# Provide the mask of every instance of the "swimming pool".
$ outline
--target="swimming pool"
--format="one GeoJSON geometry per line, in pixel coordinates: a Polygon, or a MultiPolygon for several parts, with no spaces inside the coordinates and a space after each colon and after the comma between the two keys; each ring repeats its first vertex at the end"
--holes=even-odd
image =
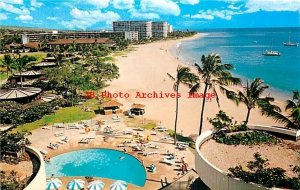
{"type": "Polygon", "coordinates": [[[129,183],[139,186],[143,187],[145,185],[146,177],[146,172],[144,166],[134,157],[130,155],[116,150],[108,149],[87,149],[65,153],[52,158],[50,162],[45,164],[46,168],[46,173],[49,178],[53,174],[58,177],[67,176],[90,176],[95,177],[108,178],[116,180],[123,180],[129,183]]]}

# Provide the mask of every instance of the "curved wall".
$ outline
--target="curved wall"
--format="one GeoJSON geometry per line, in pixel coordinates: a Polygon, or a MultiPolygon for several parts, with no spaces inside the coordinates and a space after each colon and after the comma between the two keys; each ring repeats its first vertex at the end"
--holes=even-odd
{"type": "Polygon", "coordinates": [[[31,153],[36,156],[37,159],[39,160],[40,164],[38,171],[32,181],[28,184],[24,190],[44,190],[46,187],[46,178],[45,165],[43,157],[40,152],[36,149],[32,147],[28,146],[26,147],[26,151],[27,151],[31,153]]]}
{"type": "Polygon", "coordinates": [[[201,179],[210,189],[215,190],[263,190],[267,189],[267,188],[251,183],[246,183],[238,179],[229,177],[226,172],[223,171],[218,168],[210,163],[203,155],[200,150],[201,145],[208,140],[212,138],[212,132],[211,130],[203,132],[197,139],[196,144],[195,150],[196,148],[195,160],[196,170],[198,174],[201,179]]]}

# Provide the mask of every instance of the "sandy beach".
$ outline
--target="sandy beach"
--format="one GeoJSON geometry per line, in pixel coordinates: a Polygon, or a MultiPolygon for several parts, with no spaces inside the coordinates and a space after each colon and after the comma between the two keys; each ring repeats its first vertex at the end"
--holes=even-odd
{"type": "MultiPolygon", "coordinates": [[[[174,128],[175,109],[175,98],[166,97],[162,98],[144,98],[136,97],[138,92],[150,93],[154,91],[158,93],[173,93],[173,81],[166,75],[169,73],[174,76],[176,75],[176,67],[183,64],[171,53],[171,49],[175,47],[177,43],[187,40],[192,40],[196,38],[200,38],[205,34],[197,34],[197,35],[189,38],[174,40],[162,41],[136,46],[134,46],[135,51],[130,52],[126,56],[116,57],[116,63],[120,69],[120,79],[114,80],[106,90],[112,93],[117,93],[121,92],[130,94],[129,98],[117,98],[120,102],[124,104],[124,108],[129,109],[132,103],[142,103],[146,105],[146,111],[145,118],[161,121],[165,127],[172,129],[174,128]]],[[[186,135],[198,134],[200,113],[202,99],[187,98],[189,89],[181,84],[179,91],[181,96],[179,103],[178,133],[182,133],[186,135]]],[[[204,118],[211,118],[221,109],[226,112],[236,120],[240,122],[246,119],[246,107],[241,103],[238,107],[231,101],[227,99],[224,95],[219,92],[220,96],[220,107],[219,109],[215,99],[207,102],[206,104],[204,118]]],[[[278,125],[273,119],[262,116],[258,109],[253,109],[250,116],[249,124],[255,124],[278,125]]],[[[204,130],[210,129],[211,126],[206,119],[204,121],[204,130]]],[[[200,60],[202,55],[198,55],[200,60]]],[[[201,88],[199,92],[204,92],[201,88]]]]}

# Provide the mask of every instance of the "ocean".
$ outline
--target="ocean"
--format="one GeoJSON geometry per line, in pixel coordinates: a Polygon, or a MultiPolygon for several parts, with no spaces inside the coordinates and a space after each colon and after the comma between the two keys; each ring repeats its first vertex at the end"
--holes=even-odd
{"type": "Polygon", "coordinates": [[[204,53],[206,55],[212,52],[218,53],[222,58],[223,63],[229,63],[234,65],[235,69],[232,74],[243,79],[243,83],[247,80],[252,80],[258,77],[264,80],[270,87],[269,91],[272,96],[284,98],[285,99],[291,96],[293,90],[300,90],[300,47],[291,47],[283,46],[283,42],[291,41],[300,43],[300,28],[261,28],[257,29],[224,29],[206,30],[198,31],[205,34],[204,37],[191,41],[186,41],[177,46],[173,53],[187,65],[192,65],[196,62],[201,65],[201,57],[204,53]],[[265,56],[261,54],[267,49],[281,52],[281,56],[265,56]]]}

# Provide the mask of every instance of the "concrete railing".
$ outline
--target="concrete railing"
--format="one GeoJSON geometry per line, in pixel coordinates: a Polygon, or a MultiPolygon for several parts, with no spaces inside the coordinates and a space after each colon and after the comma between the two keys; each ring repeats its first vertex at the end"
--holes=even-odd
{"type": "Polygon", "coordinates": [[[294,138],[296,139],[294,140],[298,140],[300,137],[300,130],[297,131],[297,130],[285,128],[273,126],[261,125],[248,124],[247,127],[253,130],[260,130],[272,132],[280,134],[282,134],[293,137],[294,138]]]}
{"type": "Polygon", "coordinates": [[[28,146],[26,147],[26,151],[31,153],[36,156],[36,157],[39,161],[40,165],[38,171],[35,175],[31,182],[28,184],[24,190],[44,190],[46,187],[46,178],[45,165],[43,157],[40,152],[36,149],[32,147],[28,146]]]}
{"type": "MultiPolygon", "coordinates": [[[[196,170],[198,174],[201,179],[210,189],[215,190],[257,190],[268,189],[266,188],[253,183],[246,183],[239,179],[233,178],[228,176],[227,173],[221,170],[215,166],[210,163],[203,155],[200,150],[201,145],[205,142],[212,138],[212,131],[208,130],[203,133],[197,138],[196,145],[195,150],[196,148],[195,160],[196,170]]],[[[225,157],[223,161],[226,161],[225,157]]]]}

